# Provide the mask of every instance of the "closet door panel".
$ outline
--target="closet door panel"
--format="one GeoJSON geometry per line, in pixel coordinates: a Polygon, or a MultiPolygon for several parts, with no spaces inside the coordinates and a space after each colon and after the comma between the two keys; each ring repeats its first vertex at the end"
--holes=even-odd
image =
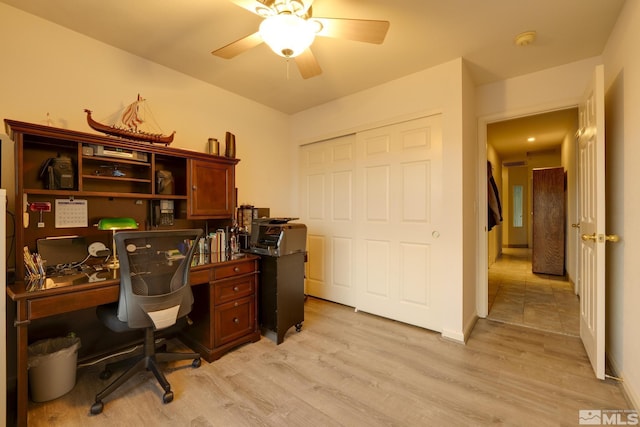
{"type": "Polygon", "coordinates": [[[356,269],[357,309],[363,311],[438,331],[441,327],[441,317],[436,299],[438,286],[444,286],[443,267],[447,263],[434,247],[440,243],[436,217],[441,219],[442,173],[441,116],[433,116],[365,131],[356,135],[356,269]]]}
{"type": "Polygon", "coordinates": [[[355,230],[354,222],[355,136],[351,135],[301,147],[300,152],[301,212],[300,221],[307,225],[308,245],[308,260],[306,264],[306,294],[351,306],[355,306],[355,279],[354,258],[355,244],[354,240],[355,230]]]}

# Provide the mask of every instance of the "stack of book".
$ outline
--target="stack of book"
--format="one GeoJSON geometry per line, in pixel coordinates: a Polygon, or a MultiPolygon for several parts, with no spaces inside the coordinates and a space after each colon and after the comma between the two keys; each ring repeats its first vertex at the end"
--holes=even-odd
{"type": "Polygon", "coordinates": [[[227,245],[226,233],[224,229],[219,229],[214,233],[210,233],[210,245],[211,261],[221,261],[226,259],[227,245]]]}

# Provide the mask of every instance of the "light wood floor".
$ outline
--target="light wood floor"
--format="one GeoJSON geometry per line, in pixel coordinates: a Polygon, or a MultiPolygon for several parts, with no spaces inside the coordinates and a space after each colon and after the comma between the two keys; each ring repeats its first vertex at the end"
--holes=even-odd
{"type": "Polygon", "coordinates": [[[595,379],[579,338],[480,319],[466,345],[444,340],[439,334],[367,314],[331,302],[310,298],[305,302],[305,322],[300,334],[292,328],[280,346],[267,339],[241,347],[211,364],[204,362],[198,370],[187,366],[174,366],[167,371],[176,399],[167,405],[162,404],[160,388],[147,372],[142,374],[105,401],[104,412],[96,417],[88,414],[95,394],[103,385],[96,367],[79,369],[76,387],[68,394],[51,402],[29,405],[29,426],[269,426],[476,426],[491,425],[536,426],[577,425],[579,409],[630,409],[620,386],[611,380],[601,381],[595,379]]]}
{"type": "Polygon", "coordinates": [[[489,269],[488,279],[489,299],[489,319],[542,330],[570,335],[579,336],[580,321],[579,316],[579,299],[567,277],[541,274],[534,274],[532,270],[530,249],[510,248],[503,248],[503,253],[489,269]]]}

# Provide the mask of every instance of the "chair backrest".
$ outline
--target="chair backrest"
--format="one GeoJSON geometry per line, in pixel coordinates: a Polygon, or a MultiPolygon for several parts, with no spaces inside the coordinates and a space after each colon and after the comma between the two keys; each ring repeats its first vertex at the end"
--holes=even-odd
{"type": "Polygon", "coordinates": [[[120,264],[120,293],[118,311],[118,319],[127,323],[130,328],[144,328],[152,326],[156,329],[162,329],[175,324],[176,320],[187,315],[191,310],[193,298],[189,282],[189,272],[195,248],[203,231],[199,229],[182,230],[122,231],[115,233],[115,242],[120,264]]]}

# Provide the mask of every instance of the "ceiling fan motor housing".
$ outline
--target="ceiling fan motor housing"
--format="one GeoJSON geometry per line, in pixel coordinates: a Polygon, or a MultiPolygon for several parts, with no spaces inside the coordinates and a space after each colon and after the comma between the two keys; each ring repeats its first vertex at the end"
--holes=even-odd
{"type": "Polygon", "coordinates": [[[259,30],[260,35],[263,39],[276,54],[286,57],[294,57],[300,55],[304,50],[310,46],[315,37],[315,26],[310,22],[297,16],[287,12],[265,18],[261,24],[259,30]]]}

